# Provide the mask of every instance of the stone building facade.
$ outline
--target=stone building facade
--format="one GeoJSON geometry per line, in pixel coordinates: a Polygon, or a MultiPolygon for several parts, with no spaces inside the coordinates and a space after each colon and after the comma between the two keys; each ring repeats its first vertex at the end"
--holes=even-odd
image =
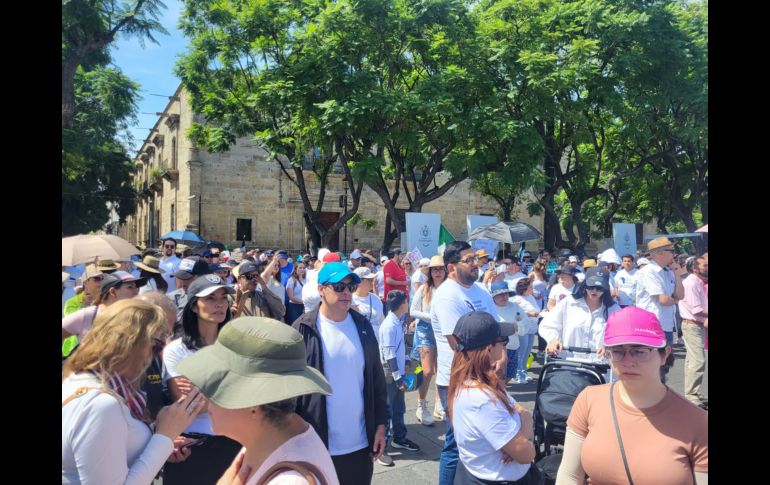
{"type": "MultiPolygon", "coordinates": [[[[252,247],[282,247],[294,252],[307,250],[309,239],[303,222],[303,208],[298,189],[281,171],[276,160],[272,158],[252,140],[242,138],[226,153],[210,153],[195,146],[185,135],[197,115],[192,112],[187,93],[180,85],[135,158],[136,172],[134,182],[140,195],[136,210],[119,228],[119,235],[140,247],[157,246],[159,236],[169,231],[189,229],[199,233],[203,238],[219,241],[232,247],[239,247],[244,235],[247,244],[252,247]]],[[[497,203],[470,188],[470,182],[466,180],[453,188],[440,198],[425,205],[423,211],[441,214],[442,224],[457,238],[467,237],[466,216],[470,214],[495,215],[498,210],[497,203]]],[[[378,249],[382,243],[386,210],[380,198],[365,185],[359,206],[360,217],[376,222],[370,231],[362,225],[348,225],[346,238],[342,228],[330,246],[344,250],[346,240],[348,252],[354,247],[378,249]]],[[[339,206],[340,196],[345,194],[342,174],[332,174],[327,185],[323,209],[325,219],[334,222],[343,211],[339,206]]],[[[543,231],[541,216],[529,217],[523,204],[515,210],[516,219],[530,224],[543,231]]],[[[320,188],[312,173],[308,171],[305,178],[311,201],[314,205],[320,188]]],[[[538,249],[538,242],[528,242],[527,248],[538,249]]],[[[398,238],[393,246],[401,244],[398,238]]],[[[405,208],[403,203],[396,208],[405,208]]]]}

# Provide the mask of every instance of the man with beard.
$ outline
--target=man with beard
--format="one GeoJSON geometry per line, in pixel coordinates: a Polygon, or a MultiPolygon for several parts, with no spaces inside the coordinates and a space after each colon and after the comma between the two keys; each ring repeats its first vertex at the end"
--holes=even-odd
{"type": "Polygon", "coordinates": [[[167,284],[167,293],[173,292],[177,287],[175,274],[178,269],[181,262],[180,258],[176,256],[175,251],[177,244],[174,238],[167,238],[162,241],[162,255],[160,264],[160,268],[164,271],[162,275],[167,284]]]}
{"type": "MultiPolygon", "coordinates": [[[[455,241],[448,244],[444,252],[444,259],[448,273],[447,279],[436,291],[431,304],[431,323],[437,343],[438,360],[436,381],[440,400],[443,408],[447,410],[447,396],[452,362],[457,343],[453,335],[454,327],[460,317],[473,311],[484,311],[498,319],[496,308],[491,296],[481,284],[476,284],[479,272],[477,264],[478,256],[474,255],[472,247],[466,241],[455,241]]],[[[457,467],[458,451],[450,421],[447,419],[447,429],[439,466],[439,485],[452,485],[457,467]]],[[[503,353],[503,359],[496,364],[496,368],[504,374],[507,362],[507,354],[503,353]]]]}
{"type": "Polygon", "coordinates": [[[685,397],[697,405],[705,404],[707,400],[701,393],[701,385],[705,369],[705,336],[704,323],[707,327],[708,315],[708,299],[706,294],[705,285],[708,281],[708,263],[702,256],[688,261],[687,268],[690,273],[683,281],[684,297],[678,304],[680,313],[682,317],[682,328],[686,349],[686,355],[684,365],[684,383],[685,397]]]}

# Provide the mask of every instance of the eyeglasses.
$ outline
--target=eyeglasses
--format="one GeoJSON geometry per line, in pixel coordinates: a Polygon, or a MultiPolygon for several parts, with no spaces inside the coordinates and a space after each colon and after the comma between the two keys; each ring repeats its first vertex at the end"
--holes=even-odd
{"type": "Polygon", "coordinates": [[[603,288],[599,286],[590,286],[586,288],[588,291],[601,292],[605,292],[604,288],[603,288]]]}
{"type": "Polygon", "coordinates": [[[249,281],[250,281],[257,278],[259,276],[255,273],[247,273],[249,274],[245,274],[239,275],[249,281]]]}
{"type": "Polygon", "coordinates": [[[345,283],[339,282],[341,283],[331,283],[322,286],[328,286],[332,288],[336,293],[342,293],[347,288],[351,293],[355,292],[358,287],[358,283],[345,283]]]}
{"type": "Polygon", "coordinates": [[[633,348],[628,350],[620,349],[607,349],[607,353],[610,359],[614,362],[618,362],[622,361],[626,354],[629,353],[634,361],[639,362],[645,362],[649,361],[653,351],[656,351],[657,349],[646,347],[642,347],[638,348],[633,348]]]}
{"type": "Polygon", "coordinates": [[[661,251],[673,253],[676,253],[676,250],[668,248],[666,249],[662,249],[661,251]]]}
{"type": "Polygon", "coordinates": [[[164,248],[168,248],[173,249],[176,247],[173,245],[164,245],[164,248]]]}
{"type": "Polygon", "coordinates": [[[104,277],[103,275],[98,275],[90,278],[88,279],[95,281],[95,282],[99,282],[103,281],[104,277]]]}
{"type": "Polygon", "coordinates": [[[432,272],[442,272],[446,271],[446,268],[444,267],[431,267],[430,270],[432,272]]]}
{"type": "Polygon", "coordinates": [[[508,344],[510,340],[509,337],[501,337],[500,339],[496,340],[496,343],[500,343],[504,345],[506,345],[508,344]]]}
{"type": "Polygon", "coordinates": [[[477,256],[473,256],[462,260],[460,260],[458,262],[466,264],[472,264],[478,261],[479,259],[479,257],[477,256]]]}

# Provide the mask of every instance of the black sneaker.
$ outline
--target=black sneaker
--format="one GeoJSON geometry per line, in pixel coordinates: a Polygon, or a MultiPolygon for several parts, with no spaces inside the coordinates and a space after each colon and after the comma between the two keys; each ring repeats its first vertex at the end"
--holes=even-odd
{"type": "Polygon", "coordinates": [[[392,448],[404,449],[408,451],[414,451],[412,452],[420,451],[420,447],[418,445],[407,439],[404,439],[400,441],[393,440],[391,444],[392,448]]]}

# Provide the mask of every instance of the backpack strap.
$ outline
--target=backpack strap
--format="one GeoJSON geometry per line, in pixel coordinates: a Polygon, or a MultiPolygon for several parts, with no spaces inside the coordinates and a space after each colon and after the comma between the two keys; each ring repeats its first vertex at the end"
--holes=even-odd
{"type": "Polygon", "coordinates": [[[258,483],[260,485],[265,485],[275,478],[283,472],[288,470],[292,470],[298,472],[307,480],[310,485],[328,485],[324,476],[318,467],[308,462],[300,461],[296,462],[290,461],[282,461],[269,468],[258,483]]]}
{"type": "Polygon", "coordinates": [[[95,390],[99,388],[91,387],[79,387],[73,394],[68,397],[63,401],[62,402],[62,407],[63,407],[76,398],[84,395],[90,390],[95,390]]]}

